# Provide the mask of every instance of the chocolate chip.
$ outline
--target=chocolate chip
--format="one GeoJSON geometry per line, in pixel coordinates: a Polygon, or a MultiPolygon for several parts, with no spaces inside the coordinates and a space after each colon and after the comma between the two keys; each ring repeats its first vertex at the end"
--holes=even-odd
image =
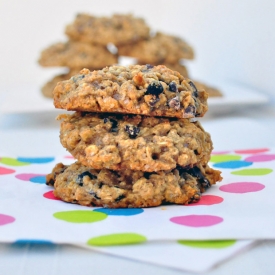
{"type": "Polygon", "coordinates": [[[150,64],[146,64],[147,69],[150,69],[154,67],[154,66],[150,64]]]}
{"type": "Polygon", "coordinates": [[[137,127],[132,125],[126,125],[124,129],[128,134],[131,139],[132,139],[136,138],[138,134],[140,131],[141,130],[137,127]]]}
{"type": "Polygon", "coordinates": [[[104,118],[103,121],[105,123],[110,122],[112,126],[111,127],[111,132],[117,132],[118,130],[117,125],[118,127],[118,122],[115,120],[111,118],[104,118]]]}
{"type": "Polygon", "coordinates": [[[198,97],[198,91],[195,85],[192,81],[189,81],[189,85],[191,86],[193,93],[192,95],[195,97],[198,97]]]}
{"type": "Polygon", "coordinates": [[[78,176],[76,180],[76,182],[79,186],[83,186],[83,179],[86,175],[87,176],[91,179],[92,179],[92,180],[97,178],[96,176],[92,174],[88,171],[86,171],[84,172],[79,175],[78,176]]]}
{"type": "Polygon", "coordinates": [[[172,108],[176,110],[179,110],[180,108],[180,102],[177,96],[173,98],[169,101],[169,102],[168,104],[170,108],[172,108]]]}
{"type": "Polygon", "coordinates": [[[204,186],[203,187],[207,188],[211,186],[211,185],[208,179],[203,175],[198,167],[194,166],[194,167],[188,170],[187,169],[187,173],[188,173],[193,176],[197,178],[199,182],[200,183],[204,186]]]}
{"type": "Polygon", "coordinates": [[[185,110],[185,114],[189,114],[193,116],[195,116],[196,111],[196,107],[193,105],[189,105],[185,110]]]}
{"type": "Polygon", "coordinates": [[[123,195],[119,195],[115,200],[115,202],[117,202],[123,199],[124,198],[126,197],[123,195]]]}
{"type": "Polygon", "coordinates": [[[163,87],[160,82],[152,82],[154,83],[150,83],[145,94],[146,95],[153,95],[157,97],[163,92],[163,87]]]}
{"type": "Polygon", "coordinates": [[[54,186],[55,181],[52,179],[50,179],[50,180],[46,182],[46,185],[50,186],[54,186]]]}
{"type": "Polygon", "coordinates": [[[173,92],[177,92],[177,86],[175,82],[170,82],[168,86],[169,87],[169,91],[173,92]]]}

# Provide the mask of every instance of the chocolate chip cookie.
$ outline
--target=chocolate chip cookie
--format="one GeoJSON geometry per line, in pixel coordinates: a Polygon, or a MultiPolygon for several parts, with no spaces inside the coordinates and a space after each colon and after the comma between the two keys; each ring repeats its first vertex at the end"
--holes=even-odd
{"type": "Polygon", "coordinates": [[[86,206],[101,206],[111,208],[126,208],[149,207],[161,205],[163,203],[186,204],[199,201],[201,194],[209,187],[222,179],[219,171],[201,165],[188,169],[177,168],[170,171],[161,171],[153,173],[149,173],[140,171],[123,170],[119,171],[114,171],[106,169],[96,170],[84,166],[78,162],[68,166],[58,163],[51,174],[47,175],[46,180],[46,184],[54,187],[54,195],[64,201],[78,204],[86,206]]]}
{"type": "Polygon", "coordinates": [[[68,110],[92,112],[106,112],[136,114],[140,114],[150,116],[164,116],[182,118],[202,117],[208,109],[207,102],[208,94],[204,91],[199,91],[191,80],[185,78],[175,71],[173,71],[162,65],[157,66],[145,65],[138,65],[122,66],[114,65],[100,70],[96,70],[91,72],[87,69],[83,69],[80,73],[68,80],[59,82],[53,91],[55,107],[68,110]]]}
{"type": "Polygon", "coordinates": [[[106,168],[114,170],[120,170],[124,169],[139,170],[150,172],[156,171],[173,169],[178,165],[184,167],[192,167],[198,163],[204,165],[209,161],[212,148],[212,142],[209,134],[203,130],[199,122],[191,122],[187,119],[178,119],[158,117],[150,117],[135,115],[122,115],[86,113],[77,112],[71,115],[67,114],[59,115],[58,119],[62,120],[61,125],[60,136],[61,144],[77,159],[84,165],[99,169],[106,168]]]}
{"type": "Polygon", "coordinates": [[[117,56],[111,53],[106,47],[102,46],[98,46],[85,43],[68,41],[64,43],[60,42],[55,44],[42,51],[41,53],[39,61],[38,61],[40,65],[45,67],[56,66],[62,66],[72,68],[101,68],[105,66],[116,64],[118,60],[117,56]]]}
{"type": "Polygon", "coordinates": [[[176,63],[181,59],[194,59],[194,52],[191,46],[186,42],[180,38],[175,36],[169,35],[159,32],[155,36],[148,38],[150,39],[140,41],[136,43],[118,46],[118,54],[122,56],[128,56],[137,58],[139,64],[144,64],[148,63],[153,64],[163,64],[167,63],[171,64],[176,63]]]}
{"type": "Polygon", "coordinates": [[[77,15],[73,23],[68,25],[65,31],[66,35],[72,40],[85,42],[93,44],[104,45],[111,43],[118,45],[130,43],[134,43],[142,39],[146,39],[149,35],[150,29],[145,23],[144,19],[135,17],[129,14],[115,14],[110,17],[98,17],[83,13],[77,15]]]}

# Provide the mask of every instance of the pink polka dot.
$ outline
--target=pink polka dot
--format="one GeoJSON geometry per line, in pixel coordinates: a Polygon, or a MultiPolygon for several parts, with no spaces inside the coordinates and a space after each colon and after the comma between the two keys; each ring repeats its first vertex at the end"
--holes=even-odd
{"type": "Polygon", "coordinates": [[[262,162],[275,160],[275,154],[261,154],[257,155],[254,155],[246,158],[245,161],[254,162],[262,162]]]}
{"type": "Polygon", "coordinates": [[[206,227],[215,225],[221,223],[223,220],[223,218],[217,216],[209,215],[185,215],[187,216],[182,216],[172,217],[170,220],[170,221],[179,225],[187,226],[192,227],[206,227]]]}
{"type": "Polygon", "coordinates": [[[74,157],[70,155],[66,155],[68,156],[64,156],[64,158],[70,159],[74,159],[74,157]]]}
{"type": "Polygon", "coordinates": [[[18,174],[15,176],[16,178],[24,181],[28,181],[32,178],[40,176],[45,176],[41,174],[27,173],[21,173],[23,174],[18,174]]]}
{"type": "Polygon", "coordinates": [[[234,182],[236,183],[232,183],[224,185],[218,188],[221,190],[221,191],[231,193],[237,193],[241,194],[245,193],[254,192],[260,191],[266,187],[262,184],[255,182],[234,182]]]}
{"type": "Polygon", "coordinates": [[[250,154],[263,153],[268,151],[270,150],[266,148],[262,148],[260,149],[256,149],[240,150],[235,150],[235,153],[240,154],[250,154]]]}
{"type": "Polygon", "coordinates": [[[48,199],[55,200],[60,200],[60,199],[54,196],[53,191],[49,191],[45,193],[44,192],[43,197],[44,197],[48,199]]]}
{"type": "Polygon", "coordinates": [[[219,155],[228,154],[231,152],[229,151],[212,151],[213,152],[211,154],[215,155],[219,155]]]}
{"type": "Polygon", "coordinates": [[[0,226],[1,226],[11,223],[15,221],[15,218],[14,217],[3,214],[0,214],[0,226]]]}
{"type": "Polygon", "coordinates": [[[0,167],[0,175],[2,175],[11,174],[15,172],[15,170],[3,167],[0,167]]]}
{"type": "Polygon", "coordinates": [[[223,202],[223,198],[219,196],[211,195],[203,195],[199,201],[195,203],[192,203],[184,206],[192,206],[207,205],[211,205],[218,204],[222,202],[223,202]]]}

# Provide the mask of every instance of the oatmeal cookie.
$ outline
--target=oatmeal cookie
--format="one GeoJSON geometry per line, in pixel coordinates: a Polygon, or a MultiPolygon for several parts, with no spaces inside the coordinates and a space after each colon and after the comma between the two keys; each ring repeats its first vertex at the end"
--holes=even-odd
{"type": "MultiPolygon", "coordinates": [[[[184,78],[189,78],[188,70],[187,70],[186,66],[179,64],[179,62],[177,63],[171,64],[167,63],[161,64],[162,66],[163,65],[172,70],[175,71],[179,72],[184,78]]],[[[203,89],[199,89],[197,90],[201,90],[203,89]]],[[[157,64],[159,65],[161,65],[159,64],[157,64]]]]}
{"type": "Polygon", "coordinates": [[[55,66],[62,66],[72,68],[101,68],[110,65],[117,64],[118,60],[117,56],[113,54],[105,47],[101,46],[92,45],[85,43],[68,41],[64,43],[60,42],[53,45],[41,52],[40,58],[38,62],[42,66],[46,67],[55,66]]]}
{"type": "Polygon", "coordinates": [[[106,169],[98,170],[90,169],[77,162],[67,167],[61,163],[57,164],[51,174],[47,175],[46,180],[47,185],[54,186],[54,195],[64,201],[78,204],[86,206],[101,206],[111,208],[124,208],[147,207],[157,206],[163,203],[186,204],[199,201],[201,194],[209,187],[222,179],[219,171],[212,169],[207,166],[201,166],[188,169],[176,169],[169,171],[160,171],[156,173],[148,173],[140,171],[123,170],[121,171],[114,171],[106,169]]]}
{"type": "Polygon", "coordinates": [[[208,109],[207,102],[208,94],[204,91],[198,91],[192,80],[186,79],[177,72],[173,71],[162,65],[157,66],[145,65],[139,65],[121,66],[115,65],[91,72],[87,69],[83,69],[79,74],[66,81],[59,82],[53,91],[55,107],[68,110],[95,112],[107,112],[120,113],[139,114],[151,116],[163,116],[183,118],[189,118],[203,116],[208,109]]]}
{"type": "Polygon", "coordinates": [[[84,13],[82,13],[77,15],[73,23],[67,26],[65,32],[68,37],[72,40],[85,42],[94,44],[103,45],[107,45],[108,43],[112,43],[116,45],[126,44],[130,43],[134,43],[139,40],[148,38],[150,30],[143,19],[134,17],[129,14],[124,15],[122,14],[115,14],[110,17],[97,17],[84,13]]]}
{"type": "Polygon", "coordinates": [[[118,46],[118,54],[122,56],[128,56],[132,57],[137,58],[139,64],[149,63],[152,64],[162,64],[167,63],[171,64],[176,63],[181,59],[194,59],[194,53],[192,47],[180,38],[175,36],[165,34],[159,32],[155,36],[148,38],[150,39],[140,41],[136,43],[118,46]]]}
{"type": "Polygon", "coordinates": [[[204,131],[199,122],[191,122],[187,119],[178,119],[158,117],[150,117],[135,115],[122,115],[86,113],[76,112],[77,113],[59,115],[58,119],[62,120],[61,125],[60,136],[61,144],[77,159],[84,165],[98,169],[106,168],[114,170],[120,170],[124,169],[139,170],[150,172],[156,171],[173,169],[178,165],[184,167],[192,167],[198,163],[204,165],[209,161],[212,148],[212,143],[210,135],[204,131]]]}

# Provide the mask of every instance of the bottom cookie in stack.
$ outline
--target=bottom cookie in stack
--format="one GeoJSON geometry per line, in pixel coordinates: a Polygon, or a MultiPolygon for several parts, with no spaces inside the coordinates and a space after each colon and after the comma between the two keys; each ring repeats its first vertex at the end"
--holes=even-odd
{"type": "Polygon", "coordinates": [[[221,180],[220,172],[211,168],[207,165],[203,166],[199,164],[189,169],[180,167],[168,171],[148,172],[129,170],[122,170],[116,171],[108,169],[97,170],[84,166],[79,161],[68,166],[60,163],[55,166],[51,174],[48,174],[46,178],[46,184],[54,187],[54,195],[66,202],[75,203],[86,206],[98,206],[110,208],[128,208],[149,207],[158,206],[165,203],[178,204],[187,204],[199,201],[202,192],[203,192],[212,185],[221,180]]]}

